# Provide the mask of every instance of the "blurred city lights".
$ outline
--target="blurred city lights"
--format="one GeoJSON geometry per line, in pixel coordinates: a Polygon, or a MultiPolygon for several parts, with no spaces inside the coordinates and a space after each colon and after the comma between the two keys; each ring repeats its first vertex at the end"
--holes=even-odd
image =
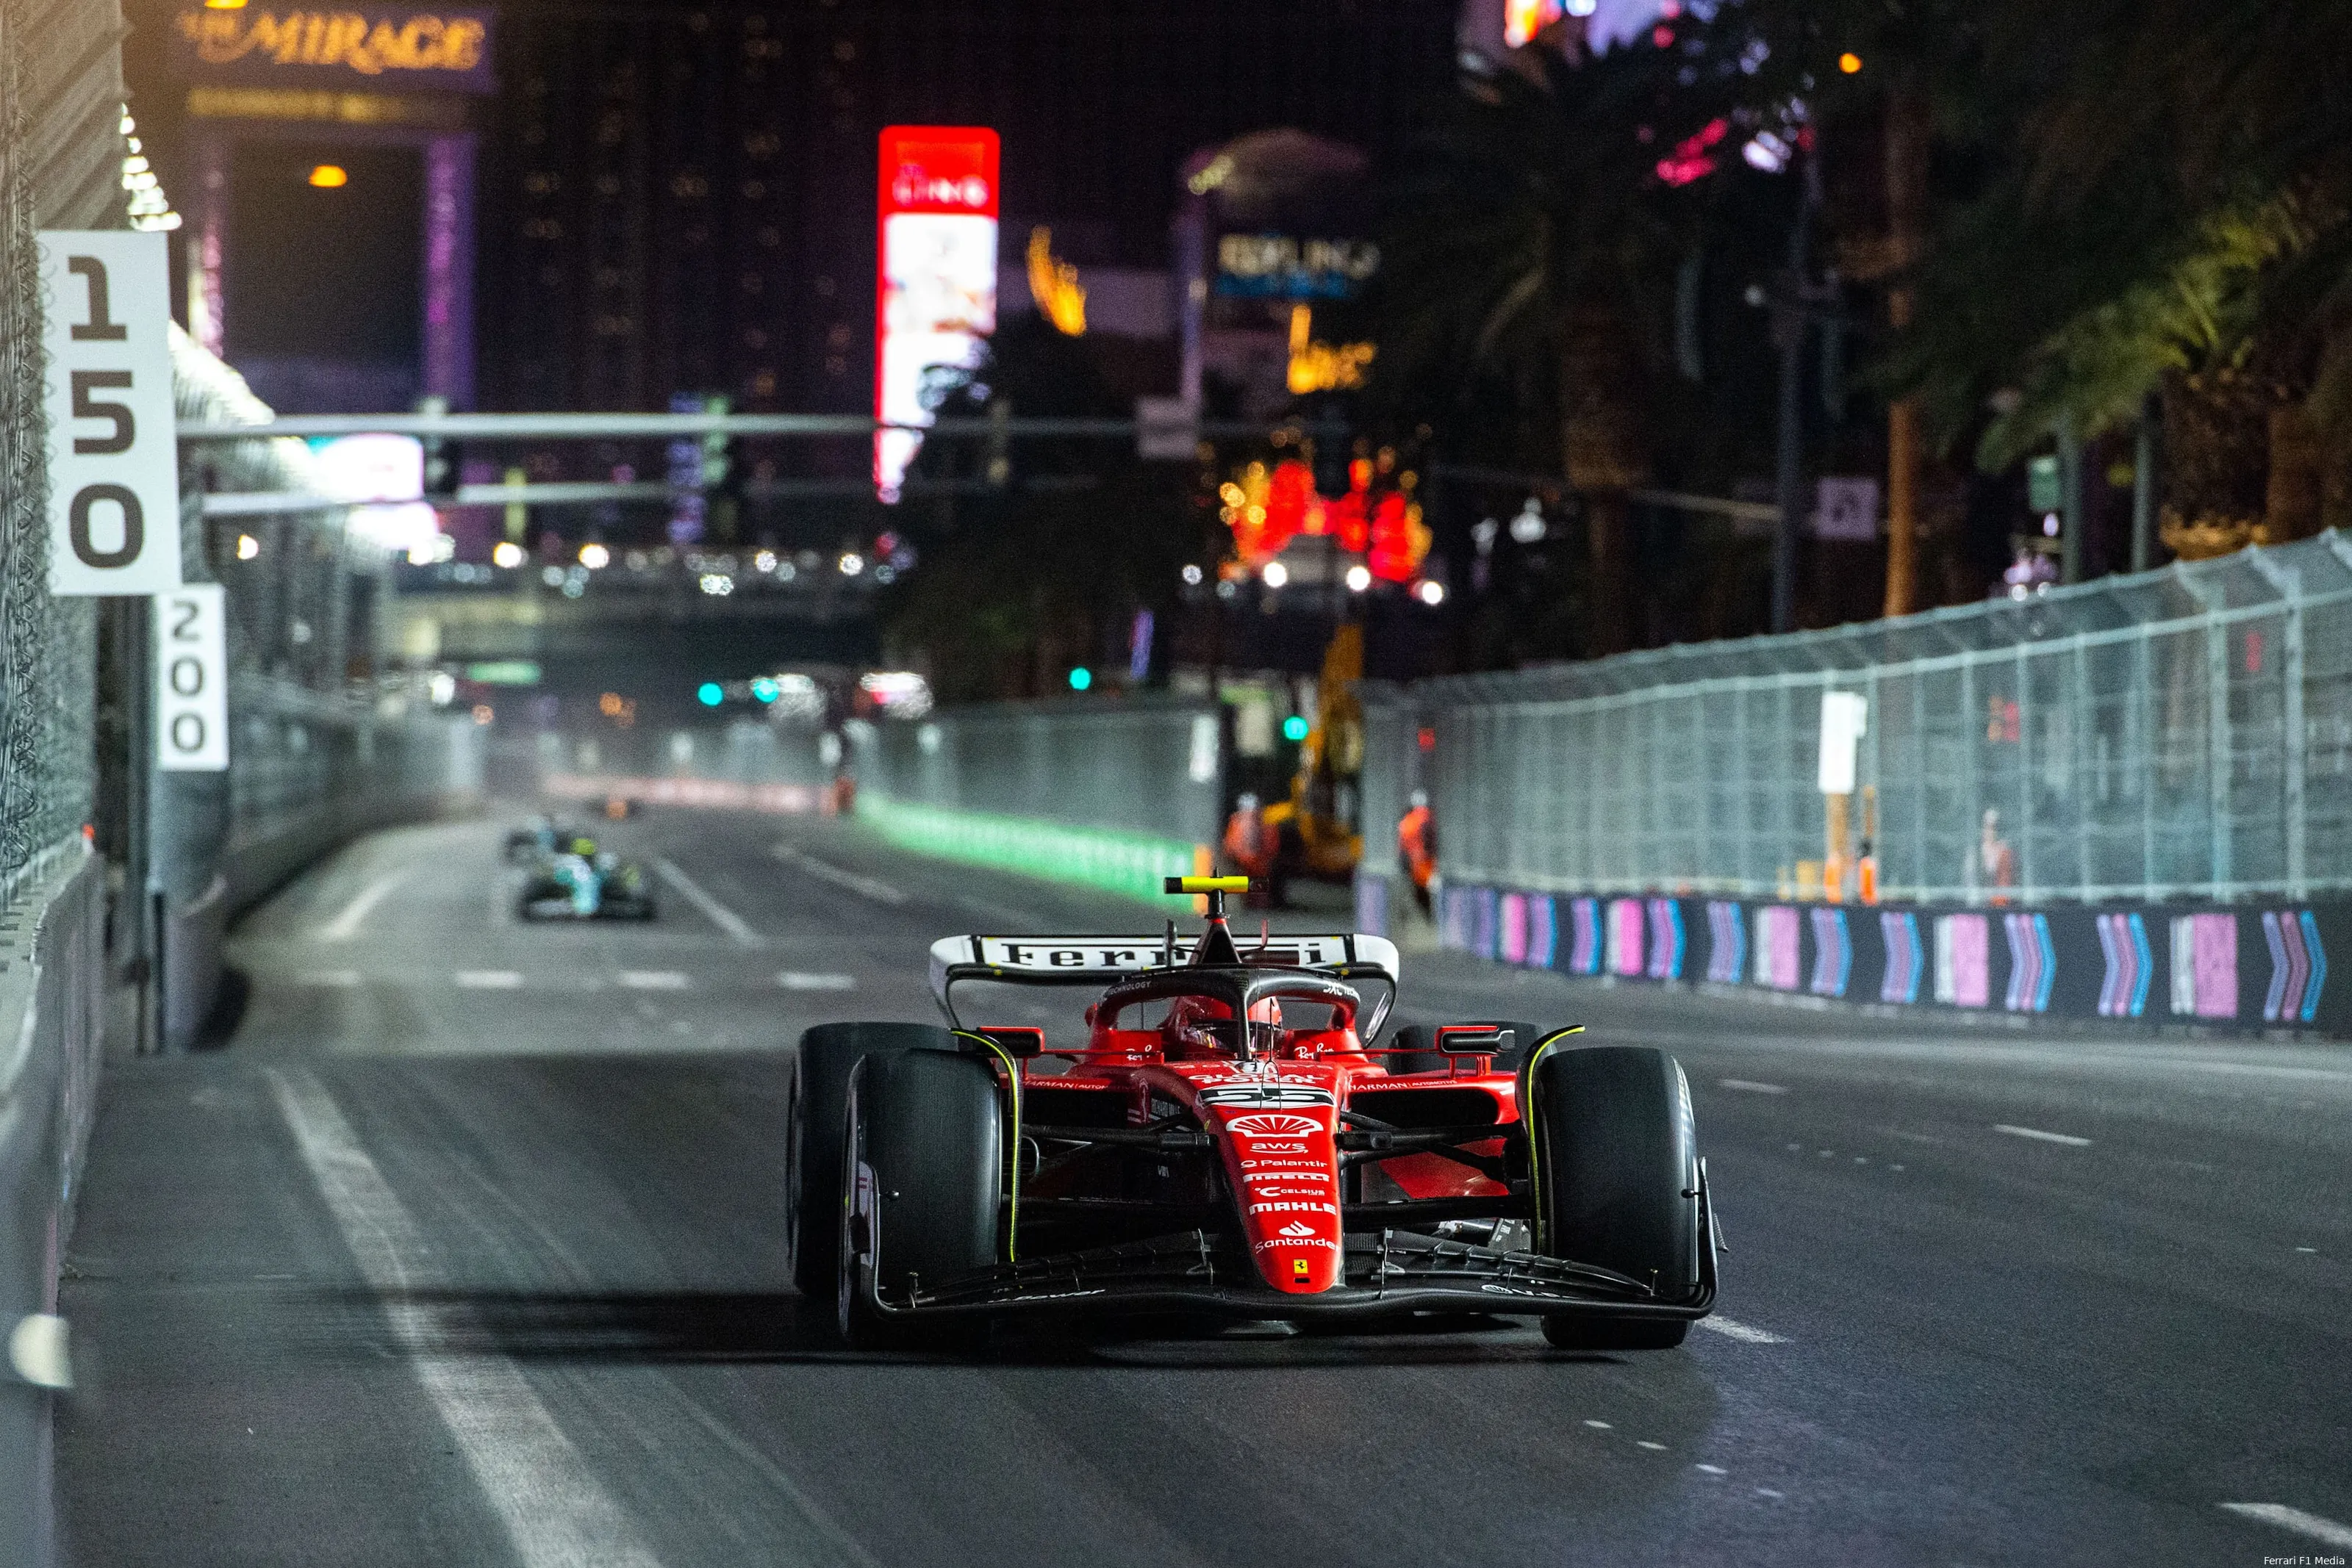
{"type": "Polygon", "coordinates": [[[1203,570],[1198,564],[1187,564],[1181,570],[1181,580],[1189,586],[1198,586],[1203,580],[1203,570]]]}
{"type": "Polygon", "coordinates": [[[918,718],[929,713],[934,701],[927,681],[919,673],[901,671],[881,671],[860,675],[858,688],[889,716],[898,718],[918,718]]]}
{"type": "Polygon", "coordinates": [[[330,163],[321,163],[310,169],[307,183],[313,187],[327,189],[340,188],[349,183],[348,172],[341,166],[330,163]]]}
{"type": "Polygon", "coordinates": [[[1309,721],[1303,716],[1295,714],[1285,719],[1282,727],[1282,734],[1285,739],[1295,743],[1304,741],[1309,733],[1310,727],[1309,721]]]}
{"type": "Polygon", "coordinates": [[[511,541],[501,541],[493,547],[492,559],[493,564],[500,568],[512,569],[523,566],[527,554],[520,546],[511,541]]]}
{"type": "Polygon", "coordinates": [[[724,690],[719,684],[714,682],[704,682],[698,687],[697,699],[705,706],[717,707],[724,699],[724,690]]]}
{"type": "Polygon", "coordinates": [[[865,570],[866,561],[861,555],[854,551],[844,553],[837,561],[837,569],[844,576],[855,577],[865,570]]]}
{"type": "Polygon", "coordinates": [[[781,687],[775,678],[767,676],[754,678],[751,684],[751,695],[763,704],[772,704],[777,701],[781,694],[781,687]]]}
{"type": "Polygon", "coordinates": [[[1286,568],[1279,561],[1270,561],[1262,570],[1262,580],[1268,589],[1280,589],[1287,583],[1289,574],[1286,568]]]}
{"type": "Polygon", "coordinates": [[[1413,590],[1415,596],[1425,605],[1434,607],[1442,603],[1445,597],[1445,590],[1443,584],[1433,579],[1423,579],[1413,590]]]}
{"type": "Polygon", "coordinates": [[[454,700],[457,685],[455,675],[444,671],[435,671],[427,677],[426,687],[429,700],[435,706],[445,706],[454,700]]]}
{"type": "Polygon", "coordinates": [[[772,550],[761,549],[754,555],[753,563],[755,570],[763,574],[775,572],[778,563],[778,559],[772,550]]]}
{"type": "Polygon", "coordinates": [[[1860,56],[1851,51],[1841,53],[1838,61],[1839,69],[1844,74],[1851,75],[1858,73],[1862,70],[1864,63],[1860,56]]]}
{"type": "Polygon", "coordinates": [[[726,597],[734,591],[734,583],[731,578],[720,572],[707,572],[700,575],[698,584],[704,594],[715,597],[726,597]]]}
{"type": "Polygon", "coordinates": [[[474,723],[478,726],[486,726],[490,724],[495,716],[494,709],[488,704],[478,704],[471,708],[471,716],[474,723]]]}
{"type": "Polygon", "coordinates": [[[1515,543],[1529,545],[1541,541],[1547,535],[1547,525],[1536,498],[1531,497],[1525,503],[1521,511],[1513,517],[1509,525],[1509,533],[1515,543]]]}
{"type": "Polygon", "coordinates": [[[237,538],[236,547],[236,558],[241,561],[256,559],[260,552],[259,540],[248,534],[240,534],[237,538]]]}
{"type": "Polygon", "coordinates": [[[577,554],[580,564],[591,570],[600,570],[610,564],[611,553],[607,547],[599,542],[590,542],[583,546],[577,554]]]}
{"type": "Polygon", "coordinates": [[[1373,575],[1367,566],[1360,563],[1349,566],[1345,575],[1345,582],[1349,591],[1360,593],[1370,589],[1373,575]]]}
{"type": "Polygon", "coordinates": [[[1069,685],[1074,691],[1084,692],[1090,688],[1093,679],[1090,670],[1084,666],[1071,668],[1067,677],[1069,685]]]}

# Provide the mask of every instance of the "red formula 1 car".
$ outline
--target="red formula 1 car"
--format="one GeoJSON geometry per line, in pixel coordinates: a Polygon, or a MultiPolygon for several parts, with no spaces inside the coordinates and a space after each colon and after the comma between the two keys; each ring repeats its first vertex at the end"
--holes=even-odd
{"type": "Polygon", "coordinates": [[[1580,1349],[1675,1346],[1715,1298],[1716,1228],[1685,1079],[1675,1059],[1653,1049],[1581,1046],[1577,1030],[1484,1022],[1401,1031],[1387,1048],[1370,1047],[1396,997],[1396,948],[1370,936],[1279,936],[1237,947],[1221,903],[1244,878],[1181,878],[1168,892],[1208,894],[1211,915],[1199,939],[1095,936],[950,937],[932,948],[931,984],[950,1026],[835,1023],[805,1031],[792,1077],[787,1156],[794,1274],[803,1294],[835,1299],[844,1336],[859,1346],[955,1339],[991,1318],[1034,1311],[1207,1313],[1250,1320],[1365,1319],[1433,1310],[1539,1316],[1552,1343],[1580,1349]],[[1045,1029],[964,1023],[957,994],[991,986],[1083,986],[1097,991],[1080,1037],[1049,1049],[1045,1029]]]}

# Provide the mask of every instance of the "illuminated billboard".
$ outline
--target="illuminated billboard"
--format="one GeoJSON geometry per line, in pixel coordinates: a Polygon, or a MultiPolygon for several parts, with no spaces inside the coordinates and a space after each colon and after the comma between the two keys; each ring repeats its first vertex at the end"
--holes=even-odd
{"type": "Polygon", "coordinates": [[[363,4],[343,10],[278,9],[270,5],[208,2],[182,9],[172,30],[174,62],[181,76],[192,81],[394,90],[495,92],[498,84],[491,59],[492,13],[482,8],[430,11],[363,4]]]}
{"type": "MultiPolygon", "coordinates": [[[[953,372],[977,367],[984,340],[995,329],[999,162],[999,136],[985,127],[890,127],[880,132],[876,400],[877,418],[894,424],[925,426],[933,421],[938,392],[953,372]]],[[[916,429],[893,429],[877,433],[874,477],[882,498],[894,501],[922,437],[916,429]]]]}

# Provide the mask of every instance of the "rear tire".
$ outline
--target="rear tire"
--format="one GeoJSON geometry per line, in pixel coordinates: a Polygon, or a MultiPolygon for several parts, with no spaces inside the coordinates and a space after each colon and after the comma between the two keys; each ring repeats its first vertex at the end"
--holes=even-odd
{"type": "MultiPolygon", "coordinates": [[[[1675,1057],[1649,1048],[1601,1047],[1553,1052],[1537,1064],[1531,1092],[1539,1250],[1550,1256],[1597,1265],[1650,1284],[1661,1299],[1673,1302],[1692,1298],[1700,1285],[1699,1170],[1687,1084],[1675,1057]]],[[[1545,1337],[1556,1346],[1579,1349],[1664,1349],[1683,1343],[1688,1321],[1563,1314],[1545,1319],[1545,1337]]]]}
{"type": "Polygon", "coordinates": [[[785,1137],[786,1239],[794,1282],[803,1295],[823,1301],[835,1291],[840,1224],[843,1129],[851,1072],[864,1056],[895,1054],[916,1050],[954,1051],[953,1033],[939,1026],[885,1022],[852,1022],[820,1025],[803,1031],[789,1081],[785,1137]]]}
{"type": "Polygon", "coordinates": [[[844,1118],[842,1190],[863,1197],[842,1205],[836,1298],[839,1332],[854,1348],[966,1343],[985,1322],[971,1316],[913,1321],[884,1315],[873,1301],[877,1286],[900,1291],[985,1267],[998,1260],[1004,1160],[1003,1109],[995,1075],[974,1057],[917,1050],[864,1058],[852,1072],[844,1118]],[[860,1166],[866,1171],[864,1193],[858,1194],[860,1166]]]}

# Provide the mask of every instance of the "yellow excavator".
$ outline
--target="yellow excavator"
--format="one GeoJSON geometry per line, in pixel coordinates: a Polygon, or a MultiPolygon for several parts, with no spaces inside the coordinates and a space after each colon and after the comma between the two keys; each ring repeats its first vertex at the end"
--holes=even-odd
{"type": "Polygon", "coordinates": [[[1288,798],[1264,809],[1264,826],[1277,838],[1276,887],[1293,876],[1343,883],[1351,880],[1362,851],[1360,780],[1365,748],[1361,707],[1357,690],[1363,674],[1363,629],[1360,622],[1340,624],[1325,653],[1318,685],[1317,716],[1301,747],[1288,798]]]}

